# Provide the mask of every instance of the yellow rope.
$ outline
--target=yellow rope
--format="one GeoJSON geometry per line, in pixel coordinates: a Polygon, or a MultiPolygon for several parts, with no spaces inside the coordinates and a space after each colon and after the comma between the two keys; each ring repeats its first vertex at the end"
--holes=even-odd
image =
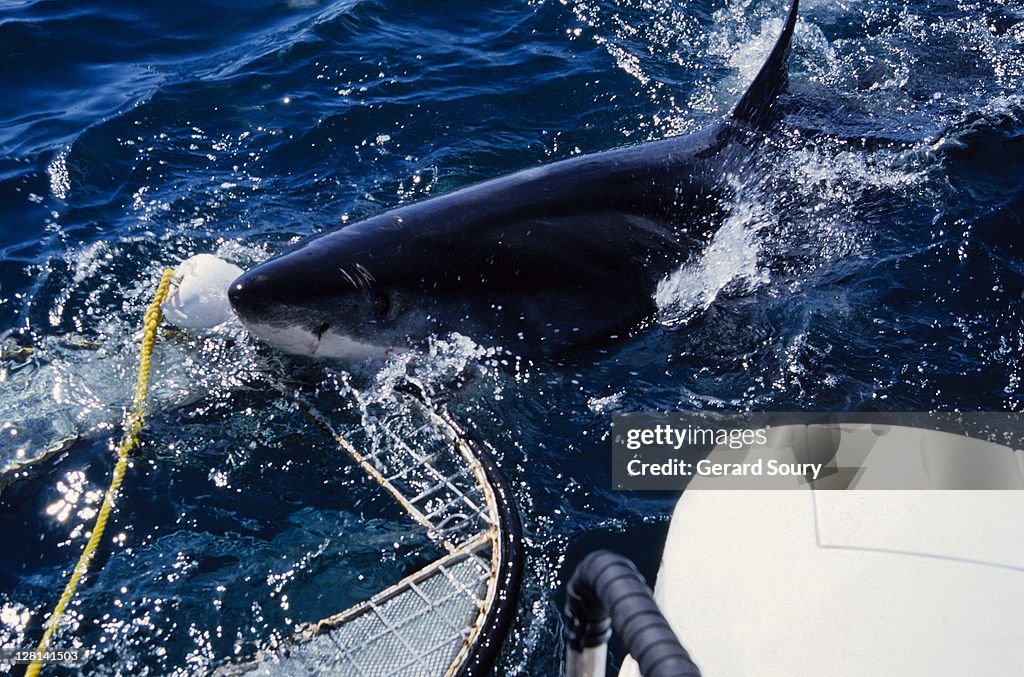
{"type": "Polygon", "coordinates": [[[155,344],[157,328],[162,318],[161,304],[166,299],[173,271],[165,269],[155,295],[147,310],[144,320],[144,330],[140,352],[139,368],[132,407],[129,413],[126,427],[121,441],[111,482],[107,490],[88,541],[57,604],[47,622],[46,629],[37,649],[37,657],[28,667],[25,677],[37,677],[42,664],[42,658],[59,626],[67,606],[70,602],[82,577],[86,572],[100,542],[109,516],[126,471],[130,451],[139,444],[138,436],[144,424],[143,405],[147,395],[152,353],[155,344]]]}

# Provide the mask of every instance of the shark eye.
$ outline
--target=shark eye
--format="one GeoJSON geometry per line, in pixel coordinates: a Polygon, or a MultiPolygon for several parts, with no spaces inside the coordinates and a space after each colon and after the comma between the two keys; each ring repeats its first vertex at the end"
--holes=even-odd
{"type": "Polygon", "coordinates": [[[391,300],[389,295],[382,292],[377,292],[374,297],[374,311],[377,319],[380,320],[388,319],[392,306],[391,300]]]}

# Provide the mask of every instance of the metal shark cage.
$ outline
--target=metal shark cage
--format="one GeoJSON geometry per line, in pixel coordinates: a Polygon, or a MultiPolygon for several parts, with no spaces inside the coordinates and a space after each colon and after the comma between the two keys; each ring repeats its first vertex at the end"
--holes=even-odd
{"type": "Polygon", "coordinates": [[[223,665],[217,672],[223,675],[313,674],[420,677],[489,675],[515,614],[523,563],[521,525],[510,489],[488,450],[472,440],[445,412],[436,412],[411,396],[401,411],[393,412],[373,426],[379,437],[363,451],[333,429],[325,417],[307,401],[298,400],[309,417],[329,435],[443,547],[446,554],[365,601],[300,629],[278,648],[264,651],[252,663],[223,665]]]}

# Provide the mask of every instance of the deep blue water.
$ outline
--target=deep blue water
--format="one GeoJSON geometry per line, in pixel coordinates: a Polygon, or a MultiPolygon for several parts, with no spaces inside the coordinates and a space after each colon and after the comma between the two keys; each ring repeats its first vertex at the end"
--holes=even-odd
{"type": "MultiPolygon", "coordinates": [[[[504,366],[461,341],[440,337],[430,352],[397,357],[383,366],[314,363],[275,355],[234,330],[203,338],[168,334],[159,346],[153,413],[105,546],[62,634],[63,646],[82,645],[91,655],[82,672],[192,673],[232,655],[246,656],[300,622],[321,617],[359,600],[432,555],[431,547],[273,385],[284,382],[335,406],[338,419],[358,429],[360,410],[339,384],[349,378],[369,400],[388,401],[406,372],[424,380],[476,434],[493,442],[520,501],[531,555],[520,620],[500,673],[554,674],[560,656],[555,589],[566,560],[608,539],[638,550],[671,510],[673,496],[611,491],[608,432],[611,411],[645,409],[1022,410],[1024,324],[1024,3],[878,0],[838,3],[805,0],[794,46],[791,86],[773,142],[757,153],[758,177],[739,186],[722,230],[664,287],[660,322],[610,346],[584,349],[558,362],[504,366]]],[[[137,326],[160,269],[198,252],[214,252],[246,268],[294,239],[454,187],[557,159],[698,129],[729,110],[778,32],[784,2],[763,0],[471,3],[390,1],[316,2],[73,3],[0,1],[0,328],[36,350],[29,362],[6,360],[0,373],[0,534],[0,644],[31,647],[84,540],[91,507],[106,484],[123,407],[131,396],[137,326]],[[8,484],[12,464],[58,448],[25,479],[8,484]]]]}

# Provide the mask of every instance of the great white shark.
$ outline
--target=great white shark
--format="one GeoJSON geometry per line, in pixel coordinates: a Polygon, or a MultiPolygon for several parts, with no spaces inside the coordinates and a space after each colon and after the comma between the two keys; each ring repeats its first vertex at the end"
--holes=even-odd
{"type": "Polygon", "coordinates": [[[742,167],[769,125],[771,106],[787,83],[790,45],[797,17],[798,0],[793,0],[779,38],[754,80],[730,114],[720,122],[692,134],[577,157],[521,171],[393,209],[307,241],[247,271],[230,285],[229,300],[248,332],[285,352],[324,357],[364,357],[414,345],[432,335],[463,334],[521,355],[553,354],[575,346],[607,340],[640,325],[657,311],[653,295],[659,281],[680,265],[723,219],[729,176],[742,167]]]}

